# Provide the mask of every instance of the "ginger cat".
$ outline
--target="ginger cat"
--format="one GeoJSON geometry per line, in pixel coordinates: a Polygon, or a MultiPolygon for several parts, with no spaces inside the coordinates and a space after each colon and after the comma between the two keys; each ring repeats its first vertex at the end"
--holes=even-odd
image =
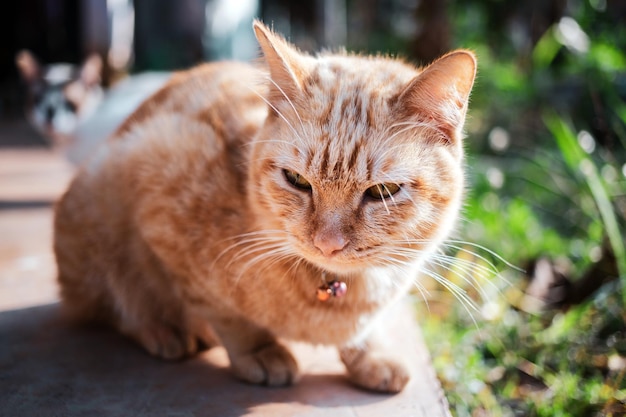
{"type": "Polygon", "coordinates": [[[464,189],[462,129],[476,69],[475,57],[469,51],[454,51],[422,70],[391,58],[324,53],[314,57],[302,53],[257,21],[254,27],[267,67],[230,62],[206,64],[174,75],[167,85],[142,105],[78,174],[57,207],[55,222],[55,248],[65,309],[76,319],[105,321],[138,342],[151,354],[171,360],[195,353],[202,344],[220,343],[227,349],[233,373],[244,381],[275,386],[292,384],[299,378],[296,360],[280,340],[296,340],[337,347],[351,381],[360,387],[385,392],[400,392],[409,380],[408,370],[392,351],[385,351],[377,340],[377,326],[384,326],[385,312],[414,285],[420,268],[453,228],[464,189]]]}

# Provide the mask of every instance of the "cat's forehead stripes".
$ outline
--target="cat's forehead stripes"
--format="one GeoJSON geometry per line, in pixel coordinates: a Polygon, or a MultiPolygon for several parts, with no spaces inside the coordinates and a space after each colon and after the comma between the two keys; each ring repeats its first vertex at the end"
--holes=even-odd
{"type": "Polygon", "coordinates": [[[355,131],[353,132],[337,129],[331,124],[321,124],[313,128],[307,136],[311,139],[307,143],[307,149],[305,153],[307,171],[317,173],[320,180],[331,181],[341,178],[353,177],[364,179],[369,179],[371,175],[370,166],[368,162],[367,151],[363,145],[363,135],[355,131]]]}
{"type": "Polygon", "coordinates": [[[389,99],[417,73],[407,70],[400,62],[382,63],[375,60],[358,57],[337,57],[325,59],[322,57],[306,79],[303,86],[305,94],[308,98],[325,105],[314,107],[315,115],[322,122],[326,121],[336,125],[344,125],[351,122],[351,129],[356,124],[362,124],[369,128],[376,127],[378,120],[387,118],[388,104],[389,99]]]}
{"type": "Polygon", "coordinates": [[[356,57],[342,57],[338,59],[321,59],[303,84],[303,88],[307,103],[311,103],[303,117],[307,125],[313,127],[302,136],[307,138],[306,165],[312,172],[316,172],[325,180],[331,181],[340,177],[356,178],[365,183],[374,181],[375,170],[379,171],[388,169],[390,164],[389,157],[381,157],[384,153],[382,139],[387,135],[386,127],[392,117],[389,103],[394,94],[416,75],[415,71],[408,72],[401,63],[393,63],[388,67],[375,60],[356,57]]]}

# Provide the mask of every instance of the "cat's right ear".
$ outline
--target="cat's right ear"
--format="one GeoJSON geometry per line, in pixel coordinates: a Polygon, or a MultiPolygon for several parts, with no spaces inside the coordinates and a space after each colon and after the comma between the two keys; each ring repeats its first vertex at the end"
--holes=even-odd
{"type": "Polygon", "coordinates": [[[254,31],[269,69],[271,78],[274,83],[270,87],[270,102],[276,103],[277,100],[291,100],[301,91],[302,81],[306,75],[304,57],[297,49],[283,38],[273,32],[260,21],[255,20],[253,24],[254,31]]]}
{"type": "Polygon", "coordinates": [[[30,84],[42,77],[41,76],[41,67],[37,60],[32,53],[26,50],[21,50],[16,56],[16,65],[23,80],[30,84]]]}
{"type": "Polygon", "coordinates": [[[407,117],[430,125],[442,134],[442,139],[446,142],[454,144],[460,140],[464,123],[470,95],[476,75],[477,64],[475,55],[471,52],[466,50],[457,50],[440,58],[430,65],[410,83],[399,99],[407,117]]]}

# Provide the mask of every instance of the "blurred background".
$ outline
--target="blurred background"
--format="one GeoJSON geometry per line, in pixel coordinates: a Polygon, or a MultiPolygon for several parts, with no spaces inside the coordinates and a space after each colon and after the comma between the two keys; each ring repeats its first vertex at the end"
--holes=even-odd
{"type": "Polygon", "coordinates": [[[455,416],[626,416],[626,249],[626,0],[532,0],[516,2],[501,0],[318,0],[312,1],[262,0],[24,0],[1,2],[0,13],[0,145],[4,146],[50,146],[24,120],[25,89],[14,63],[17,52],[27,48],[43,63],[67,62],[79,65],[93,52],[103,58],[102,84],[107,89],[129,74],[183,69],[204,61],[220,59],[250,60],[258,55],[251,27],[252,18],[259,17],[305,51],[346,46],[348,50],[396,55],[421,65],[456,47],[470,48],[478,54],[479,72],[467,123],[468,200],[455,240],[449,241],[446,258],[431,266],[432,281],[416,292],[416,310],[455,416]]]}

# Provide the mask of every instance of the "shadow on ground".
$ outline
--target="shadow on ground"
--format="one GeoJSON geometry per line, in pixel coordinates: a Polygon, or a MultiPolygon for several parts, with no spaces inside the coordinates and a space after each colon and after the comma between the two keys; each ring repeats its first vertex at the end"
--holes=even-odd
{"type": "Polygon", "coordinates": [[[350,387],[341,375],[305,375],[296,387],[276,389],[243,384],[232,377],[225,365],[225,354],[219,349],[210,351],[197,358],[177,363],[168,363],[151,358],[129,341],[107,329],[73,327],[60,318],[58,303],[44,306],[0,312],[0,402],[3,415],[25,415],[70,416],[87,415],[110,416],[243,416],[267,404],[273,404],[267,415],[292,415],[281,412],[281,405],[293,411],[300,409],[299,415],[353,415],[351,408],[386,400],[388,396],[366,393],[350,387]]]}
{"type": "Polygon", "coordinates": [[[22,117],[11,119],[0,118],[0,147],[38,148],[42,148],[50,146],[46,140],[22,117]]]}

